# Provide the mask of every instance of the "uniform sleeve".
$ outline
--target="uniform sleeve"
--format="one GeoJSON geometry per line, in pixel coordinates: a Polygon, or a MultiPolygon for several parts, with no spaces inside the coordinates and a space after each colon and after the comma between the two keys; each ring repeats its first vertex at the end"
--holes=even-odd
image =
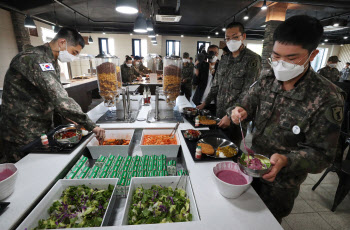
{"type": "Polygon", "coordinates": [[[39,64],[42,63],[48,63],[48,62],[37,57],[23,56],[16,62],[11,64],[11,67],[15,69],[28,79],[29,81],[41,91],[43,97],[55,107],[55,108],[63,117],[68,118],[84,126],[88,130],[90,131],[96,127],[96,124],[82,111],[80,106],[75,102],[75,100],[69,97],[67,91],[63,87],[61,83],[56,78],[56,71],[42,71],[42,70],[39,64]]]}
{"type": "MultiPolygon", "coordinates": [[[[239,103],[243,100],[244,96],[248,93],[249,90],[251,85],[255,82],[256,82],[259,77],[261,70],[261,58],[260,56],[256,56],[249,61],[245,67],[246,71],[244,84],[242,88],[242,90],[236,102],[239,103]]],[[[231,106],[233,107],[228,108],[226,112],[228,113],[229,115],[235,106],[231,106]]]]}
{"type": "Polygon", "coordinates": [[[192,81],[193,73],[193,69],[195,69],[191,66],[190,66],[184,71],[183,72],[183,80],[186,80],[186,82],[190,82],[192,81]]]}
{"type": "Polygon", "coordinates": [[[284,155],[288,157],[288,166],[282,169],[287,173],[287,172],[299,174],[300,173],[319,173],[331,164],[335,156],[343,117],[343,109],[344,99],[340,97],[338,100],[329,101],[322,106],[317,113],[313,116],[312,121],[308,130],[305,134],[306,140],[302,143],[298,144],[299,149],[284,155]]]}
{"type": "MultiPolygon", "coordinates": [[[[225,71],[216,71],[214,79],[210,90],[207,97],[206,96],[205,103],[207,105],[209,105],[211,102],[212,101],[216,99],[218,93],[219,85],[218,79],[221,78],[220,74],[218,74],[225,71]]],[[[220,63],[219,61],[218,70],[220,70],[221,64],[220,66],[221,61],[220,63]]]]}

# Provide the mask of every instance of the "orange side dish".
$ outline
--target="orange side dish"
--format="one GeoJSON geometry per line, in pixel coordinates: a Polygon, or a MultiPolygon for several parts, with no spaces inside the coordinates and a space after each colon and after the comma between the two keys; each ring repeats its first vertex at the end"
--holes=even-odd
{"type": "Polygon", "coordinates": [[[171,138],[169,135],[144,135],[144,138],[143,145],[175,145],[177,144],[176,137],[171,138]]]}

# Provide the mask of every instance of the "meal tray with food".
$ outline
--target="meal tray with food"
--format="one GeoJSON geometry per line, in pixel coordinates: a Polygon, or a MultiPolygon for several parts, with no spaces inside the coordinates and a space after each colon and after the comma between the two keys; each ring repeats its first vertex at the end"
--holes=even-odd
{"type": "Polygon", "coordinates": [[[20,150],[21,151],[25,153],[43,153],[48,154],[46,153],[59,154],[69,154],[73,152],[79,145],[81,143],[82,143],[89,138],[92,134],[92,132],[90,132],[86,135],[82,137],[79,143],[78,143],[71,147],[62,146],[57,143],[53,138],[54,133],[59,130],[73,125],[61,125],[51,130],[46,134],[48,138],[49,144],[48,146],[43,146],[41,142],[41,138],[39,137],[33,141],[22,147],[20,150]]]}
{"type": "MultiPolygon", "coordinates": [[[[108,194],[112,195],[108,198],[97,194],[97,197],[93,196],[86,197],[87,199],[85,205],[81,206],[82,209],[87,208],[85,211],[83,209],[75,218],[73,213],[70,213],[68,217],[70,222],[79,223],[83,226],[80,227],[86,227],[98,224],[97,226],[107,226],[115,200],[116,185],[119,179],[110,178],[95,180],[91,179],[79,180],[59,180],[25,219],[17,229],[32,229],[38,226],[39,221],[42,220],[40,224],[46,224],[45,229],[51,224],[53,229],[58,224],[58,221],[49,220],[55,217],[54,216],[50,218],[49,211],[52,211],[58,205],[62,205],[65,213],[65,217],[72,208],[68,203],[69,195],[62,196],[64,191],[68,188],[72,189],[72,191],[68,190],[68,194],[72,195],[76,192],[81,193],[82,184],[92,189],[104,190],[108,190],[108,194]],[[89,203],[96,201],[90,201],[90,197],[92,200],[94,197],[104,204],[94,205],[89,203]],[[70,186],[80,186],[79,191],[73,190],[70,186]],[[63,201],[60,203],[55,201],[61,200],[63,201]],[[105,210],[103,215],[102,210],[105,210]],[[95,214],[97,218],[94,218],[95,214]]],[[[79,199],[77,205],[86,200],[84,199],[79,199]]],[[[74,197],[78,195],[75,194],[74,197]]]]}
{"type": "MultiPolygon", "coordinates": [[[[122,225],[129,225],[131,220],[135,218],[130,216],[130,212],[136,207],[133,203],[134,199],[134,195],[138,187],[142,187],[144,189],[151,189],[154,185],[168,188],[170,187],[173,191],[177,188],[185,196],[189,199],[188,213],[183,210],[179,210],[177,214],[177,210],[173,210],[176,219],[176,215],[178,215],[179,221],[186,221],[185,215],[189,216],[191,213],[191,221],[200,221],[198,211],[189,176],[170,176],[166,177],[132,178],[128,195],[125,207],[124,215],[122,221],[122,225]]],[[[172,211],[171,208],[168,210],[166,206],[162,205],[158,202],[159,205],[155,204],[154,209],[157,217],[165,216],[168,211],[172,211]]],[[[142,220],[147,211],[144,213],[138,213],[138,217],[136,219],[140,219],[140,224],[144,224],[142,220]]],[[[157,223],[171,223],[170,219],[163,218],[157,223]]],[[[170,201],[175,203],[178,199],[175,197],[169,197],[170,201]]],[[[157,221],[156,217],[146,220],[153,224],[152,220],[157,221]]],[[[146,197],[144,202],[147,203],[146,197]]],[[[149,198],[152,199],[152,197],[149,198]]]]}
{"type": "MultiPolygon", "coordinates": [[[[212,156],[203,153],[201,159],[197,159],[195,156],[197,144],[198,142],[190,140],[184,138],[187,146],[192,157],[195,162],[219,161],[223,161],[227,160],[232,161],[232,160],[237,161],[237,157],[241,154],[241,150],[236,146],[232,143],[234,145],[230,146],[236,150],[237,151],[233,151],[234,153],[237,152],[233,157],[229,157],[223,158],[216,156],[216,150],[215,148],[211,146],[212,156]]],[[[220,138],[228,140],[228,137],[224,134],[222,130],[218,129],[214,129],[216,130],[201,130],[201,138],[207,138],[209,137],[220,138]]],[[[201,144],[205,144],[204,147],[209,147],[210,143],[203,143],[201,144]]],[[[185,138],[185,136],[184,132],[187,130],[181,130],[182,134],[185,138]]],[[[225,152],[227,151],[226,148],[223,148],[222,151],[225,152]]],[[[202,153],[203,151],[203,146],[202,148],[202,153]]],[[[225,144],[223,147],[226,146],[225,144]]],[[[231,153],[231,148],[230,151],[231,153]]]]}
{"type": "Polygon", "coordinates": [[[221,122],[220,121],[220,118],[218,118],[214,116],[198,116],[199,118],[199,126],[196,127],[195,124],[195,118],[197,117],[191,117],[185,116],[183,113],[183,115],[190,124],[195,128],[205,127],[209,127],[209,129],[216,129],[217,127],[217,123],[221,122]]]}

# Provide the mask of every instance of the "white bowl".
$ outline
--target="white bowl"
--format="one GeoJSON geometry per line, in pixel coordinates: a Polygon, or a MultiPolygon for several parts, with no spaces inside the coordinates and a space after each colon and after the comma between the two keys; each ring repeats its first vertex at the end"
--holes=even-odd
{"type": "Polygon", "coordinates": [[[253,178],[241,172],[239,165],[234,162],[220,162],[222,163],[218,163],[214,168],[213,166],[213,174],[214,180],[216,184],[221,195],[227,198],[236,198],[238,197],[246,191],[251,185],[253,178]],[[227,183],[221,180],[216,176],[218,172],[222,171],[225,170],[230,170],[238,173],[243,176],[247,180],[247,184],[243,185],[235,185],[227,183]]]}
{"type": "Polygon", "coordinates": [[[1,172],[6,169],[8,169],[14,172],[12,175],[5,179],[1,181],[0,182],[0,200],[2,200],[6,198],[12,194],[14,190],[17,176],[17,169],[15,165],[11,163],[6,163],[8,164],[0,164],[0,172],[1,172]]]}

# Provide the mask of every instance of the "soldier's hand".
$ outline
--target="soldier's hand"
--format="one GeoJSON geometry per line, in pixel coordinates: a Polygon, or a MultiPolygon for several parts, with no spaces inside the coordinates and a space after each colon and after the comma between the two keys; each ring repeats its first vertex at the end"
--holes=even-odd
{"type": "Polygon", "coordinates": [[[288,161],[286,156],[276,153],[271,156],[270,160],[272,167],[271,171],[269,173],[265,174],[264,174],[262,178],[267,181],[272,182],[274,181],[276,177],[279,172],[283,167],[287,166],[288,161]]]}
{"type": "Polygon", "coordinates": [[[224,129],[230,126],[230,118],[228,116],[224,116],[220,121],[218,124],[219,127],[224,129]]]}
{"type": "Polygon", "coordinates": [[[245,120],[247,118],[247,114],[246,109],[245,111],[242,107],[238,107],[238,105],[236,108],[232,110],[231,114],[231,118],[233,122],[233,123],[238,124],[239,124],[239,119],[240,117],[241,121],[245,120]]]}
{"type": "Polygon", "coordinates": [[[205,105],[206,105],[204,101],[203,103],[197,106],[196,108],[200,110],[204,109],[205,105]]]}
{"type": "Polygon", "coordinates": [[[92,131],[96,136],[96,137],[99,141],[100,142],[102,141],[103,142],[105,138],[105,130],[99,127],[95,127],[92,131]]]}

